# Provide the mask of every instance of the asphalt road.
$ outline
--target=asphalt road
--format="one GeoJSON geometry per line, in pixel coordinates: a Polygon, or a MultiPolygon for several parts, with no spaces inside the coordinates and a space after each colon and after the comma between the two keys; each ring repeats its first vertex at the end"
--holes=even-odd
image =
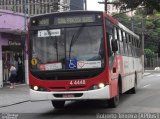
{"type": "Polygon", "coordinates": [[[65,105],[64,109],[59,110],[55,110],[52,106],[51,102],[49,101],[33,102],[27,102],[7,107],[0,108],[0,119],[8,116],[9,117],[15,117],[15,119],[70,119],[74,118],[79,119],[88,119],[105,118],[112,119],[110,118],[115,118],[119,117],[120,118],[124,117],[124,113],[127,116],[124,118],[132,118],[128,116],[142,116],[140,117],[146,119],[150,116],[153,119],[160,118],[160,115],[155,113],[160,113],[160,73],[154,73],[156,74],[149,75],[144,77],[138,86],[137,93],[135,94],[123,94],[120,99],[120,103],[118,107],[116,108],[109,108],[105,102],[103,101],[87,101],[71,102],[67,102],[66,107],[65,105]]]}

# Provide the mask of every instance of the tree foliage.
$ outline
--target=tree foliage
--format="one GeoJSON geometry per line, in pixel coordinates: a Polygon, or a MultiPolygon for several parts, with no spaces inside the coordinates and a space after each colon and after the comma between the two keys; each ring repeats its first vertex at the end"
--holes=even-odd
{"type": "Polygon", "coordinates": [[[144,23],[144,36],[145,34],[144,45],[145,49],[149,49],[153,52],[158,53],[160,53],[160,46],[158,46],[158,45],[160,41],[160,13],[158,12],[153,13],[155,14],[149,15],[144,15],[145,11],[145,9],[139,9],[134,13],[136,14],[132,17],[130,17],[125,14],[119,13],[121,14],[113,14],[114,18],[118,19],[119,21],[127,27],[132,30],[133,29],[134,29],[134,32],[140,36],[142,35],[142,20],[144,23]],[[132,27],[133,25],[133,28],[132,27]]]}
{"type": "Polygon", "coordinates": [[[121,10],[132,9],[134,9],[138,7],[138,6],[142,6],[147,8],[147,12],[150,13],[151,12],[152,13],[154,9],[158,11],[160,11],[160,1],[158,0],[119,0],[120,4],[117,4],[120,6],[121,10]]]}
{"type": "Polygon", "coordinates": [[[144,49],[145,56],[148,58],[152,58],[154,56],[154,52],[150,49],[144,49]]]}
{"type": "Polygon", "coordinates": [[[122,14],[119,14],[119,15],[115,13],[112,14],[114,18],[115,18],[120,22],[126,26],[130,27],[128,26],[131,25],[130,22],[130,17],[125,14],[126,13],[122,14]],[[115,16],[114,17],[114,15],[115,15],[115,16]]]}
{"type": "Polygon", "coordinates": [[[144,46],[145,50],[144,50],[146,57],[150,58],[153,57],[154,53],[158,53],[160,58],[160,0],[119,0],[120,4],[119,5],[122,11],[128,11],[128,9],[135,10],[136,10],[135,15],[132,17],[130,17],[122,13],[118,14],[113,14],[113,16],[130,29],[134,29],[134,32],[140,36],[141,38],[143,28],[142,25],[142,20],[144,24],[144,46]],[[139,5],[142,8],[137,9],[139,5]]]}

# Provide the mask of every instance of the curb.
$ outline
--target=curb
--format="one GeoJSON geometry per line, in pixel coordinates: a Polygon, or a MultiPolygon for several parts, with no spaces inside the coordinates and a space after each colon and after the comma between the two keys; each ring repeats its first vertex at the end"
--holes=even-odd
{"type": "MultiPolygon", "coordinates": [[[[15,90],[16,94],[19,89],[20,89],[21,93],[20,94],[18,94],[19,97],[13,101],[9,101],[9,99],[7,102],[3,103],[0,104],[0,108],[7,107],[19,104],[27,102],[31,101],[30,100],[28,92],[26,92],[26,90],[28,90],[27,84],[16,84],[15,86],[16,88],[11,91],[13,91],[12,95],[13,95],[15,90]],[[22,98],[21,94],[22,92],[23,94],[23,88],[25,88],[25,93],[22,95],[24,96],[26,96],[22,98]]],[[[2,91],[6,92],[5,91],[7,92],[6,95],[10,94],[10,90],[12,89],[9,89],[10,85],[5,85],[4,88],[3,86],[1,91],[4,92],[2,91]]],[[[4,99],[6,99],[9,97],[7,96],[6,98],[4,94],[4,99]]],[[[3,98],[1,98],[2,99],[3,101],[3,98]]],[[[2,94],[1,96],[3,96],[2,94]]]]}
{"type": "Polygon", "coordinates": [[[160,73],[160,70],[145,70],[145,72],[149,72],[156,73],[160,73]]]}
{"type": "Polygon", "coordinates": [[[29,100],[24,100],[26,101],[21,101],[19,102],[6,105],[1,105],[0,108],[7,107],[19,104],[31,101],[29,100]]]}
{"type": "MultiPolygon", "coordinates": [[[[28,86],[28,84],[15,84],[15,88],[16,87],[28,86]]],[[[6,84],[2,87],[2,89],[9,88],[10,87],[10,83],[6,84]]],[[[1,89],[1,88],[0,87],[0,89],[1,89]]]]}
{"type": "Polygon", "coordinates": [[[150,75],[151,75],[151,73],[147,73],[143,75],[144,77],[150,75]]]}

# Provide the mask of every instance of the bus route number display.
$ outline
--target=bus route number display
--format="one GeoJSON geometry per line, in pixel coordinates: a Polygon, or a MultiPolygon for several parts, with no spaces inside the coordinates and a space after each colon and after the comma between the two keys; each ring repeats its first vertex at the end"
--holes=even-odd
{"type": "Polygon", "coordinates": [[[45,19],[40,19],[39,22],[39,26],[42,26],[49,25],[49,19],[47,18],[43,18],[45,19]]]}
{"type": "Polygon", "coordinates": [[[93,15],[87,15],[83,16],[78,16],[64,17],[56,17],[55,20],[55,24],[59,25],[64,24],[69,24],[84,23],[88,23],[95,22],[95,16],[93,15]]]}

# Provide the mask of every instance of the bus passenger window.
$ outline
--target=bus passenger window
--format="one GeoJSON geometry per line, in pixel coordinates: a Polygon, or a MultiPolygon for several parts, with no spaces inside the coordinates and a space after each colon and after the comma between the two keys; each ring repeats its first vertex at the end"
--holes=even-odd
{"type": "Polygon", "coordinates": [[[124,51],[126,56],[128,56],[128,52],[127,43],[127,39],[126,34],[123,30],[122,34],[123,32],[122,36],[124,47],[124,51]]]}
{"type": "Polygon", "coordinates": [[[124,46],[122,36],[122,32],[119,28],[119,30],[118,34],[119,32],[118,36],[119,34],[120,47],[120,51],[123,56],[124,52],[124,46]]]}
{"type": "Polygon", "coordinates": [[[111,34],[107,33],[106,32],[107,40],[108,41],[107,44],[108,49],[107,47],[108,51],[108,57],[112,56],[111,44],[112,36],[111,34]]]}
{"type": "Polygon", "coordinates": [[[127,35],[128,39],[128,50],[129,56],[132,56],[132,47],[131,40],[131,36],[129,35],[127,35]]]}
{"type": "Polygon", "coordinates": [[[117,40],[118,48],[118,55],[120,52],[119,39],[118,36],[118,28],[116,26],[114,29],[114,39],[117,40]]]}
{"type": "Polygon", "coordinates": [[[106,38],[108,53],[108,59],[109,63],[108,61],[109,65],[110,69],[111,68],[113,64],[114,58],[112,50],[111,43],[114,37],[114,28],[112,23],[108,20],[106,20],[106,38]]]}

